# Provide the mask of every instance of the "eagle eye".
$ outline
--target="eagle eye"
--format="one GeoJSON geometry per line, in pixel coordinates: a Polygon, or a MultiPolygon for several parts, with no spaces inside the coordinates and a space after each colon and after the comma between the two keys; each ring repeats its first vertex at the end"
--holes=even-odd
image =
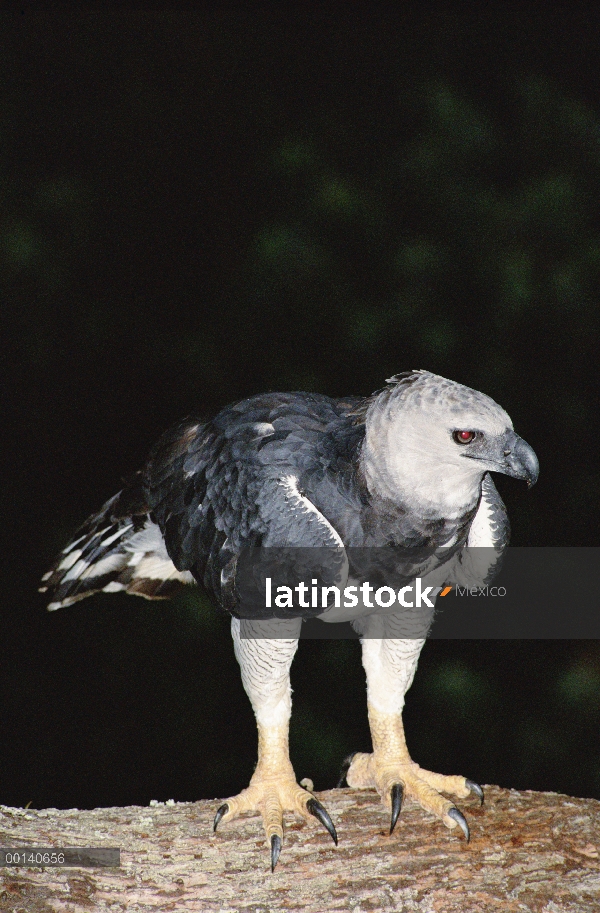
{"type": "Polygon", "coordinates": [[[453,437],[456,443],[461,444],[469,444],[474,440],[476,436],[476,432],[472,431],[464,430],[457,430],[453,432],[453,437]]]}

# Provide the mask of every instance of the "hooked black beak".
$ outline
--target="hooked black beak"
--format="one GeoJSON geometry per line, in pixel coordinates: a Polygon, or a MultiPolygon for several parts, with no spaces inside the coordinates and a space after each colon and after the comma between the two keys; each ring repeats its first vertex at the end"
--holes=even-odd
{"type": "Polygon", "coordinates": [[[488,471],[498,472],[514,478],[526,481],[529,488],[536,483],[539,473],[539,463],[533,448],[521,438],[513,430],[508,430],[501,435],[483,439],[479,445],[475,442],[471,451],[465,448],[464,457],[483,462],[487,465],[488,471]]]}
{"type": "Polygon", "coordinates": [[[539,465],[537,457],[532,447],[511,430],[507,435],[505,440],[503,468],[498,470],[509,476],[526,481],[529,489],[536,483],[539,473],[539,465]]]}

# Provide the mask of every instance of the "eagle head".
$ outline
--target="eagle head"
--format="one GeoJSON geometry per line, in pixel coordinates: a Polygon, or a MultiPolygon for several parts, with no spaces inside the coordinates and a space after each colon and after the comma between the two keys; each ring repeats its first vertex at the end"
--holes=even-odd
{"type": "Polygon", "coordinates": [[[454,516],[472,507],[478,499],[483,477],[488,472],[497,472],[535,484],[539,470],[537,458],[532,448],[515,433],[510,416],[492,399],[483,393],[427,371],[415,371],[390,378],[386,388],[373,396],[367,409],[365,439],[362,456],[363,470],[369,490],[389,499],[408,503],[415,509],[444,516],[454,516]]]}

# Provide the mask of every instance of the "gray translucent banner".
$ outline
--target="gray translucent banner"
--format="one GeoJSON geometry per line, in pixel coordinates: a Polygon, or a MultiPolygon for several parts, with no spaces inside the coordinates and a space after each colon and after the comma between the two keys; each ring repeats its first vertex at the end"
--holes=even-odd
{"type": "Polygon", "coordinates": [[[21,846],[19,847],[6,847],[0,848],[0,867],[45,867],[49,866],[70,867],[120,867],[120,849],[103,847],[84,847],[68,848],[21,846]]]}
{"type": "Polygon", "coordinates": [[[240,636],[254,638],[300,637],[320,639],[370,637],[465,639],[600,639],[600,595],[599,591],[600,547],[551,547],[507,548],[503,552],[490,548],[435,549],[390,547],[331,549],[280,548],[248,549],[239,558],[235,580],[235,613],[241,620],[240,636]]]}

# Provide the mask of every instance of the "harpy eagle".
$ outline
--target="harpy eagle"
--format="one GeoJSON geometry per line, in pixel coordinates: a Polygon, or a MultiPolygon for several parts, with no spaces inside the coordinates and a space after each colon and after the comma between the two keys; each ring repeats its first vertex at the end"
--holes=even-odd
{"type": "MultiPolygon", "coordinates": [[[[254,396],[224,409],[209,423],[187,419],[159,439],[142,471],[88,520],[43,579],[42,591],[51,594],[50,610],[65,606],[96,592],[126,592],[150,598],[167,598],[185,584],[198,583],[229,614],[236,658],[257,720],[258,762],[248,787],[219,806],[214,827],[248,811],[261,814],[275,867],[282,845],[284,812],[318,818],[337,844],[335,827],[323,805],[297,783],[287,747],[291,707],[290,667],[298,645],[303,611],[289,612],[283,637],[278,618],[248,616],[236,588],[237,560],[245,547],[328,547],[340,551],[394,545],[427,552],[430,568],[470,546],[489,546],[501,551],[509,540],[507,513],[489,474],[497,472],[535,484],[539,465],[533,449],[514,432],[510,416],[487,395],[426,371],[412,371],[392,377],[385,388],[368,397],[335,399],[312,393],[272,393],[254,396]]],[[[406,794],[450,828],[459,826],[468,839],[467,820],[444,793],[462,799],[473,793],[483,799],[481,787],[462,776],[446,776],[421,769],[408,755],[401,713],[424,640],[402,636],[401,616],[376,608],[358,618],[349,614],[360,633],[373,751],[348,758],[346,780],[351,787],[374,787],[391,813],[392,831],[406,794]]]]}

